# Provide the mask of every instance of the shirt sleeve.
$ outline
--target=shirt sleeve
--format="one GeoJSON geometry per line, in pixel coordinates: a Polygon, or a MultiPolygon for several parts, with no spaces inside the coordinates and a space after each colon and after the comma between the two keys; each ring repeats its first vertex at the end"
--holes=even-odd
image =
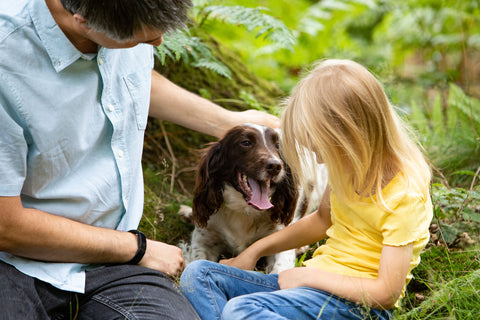
{"type": "Polygon", "coordinates": [[[430,197],[425,198],[424,196],[416,193],[411,193],[403,196],[390,204],[391,212],[386,213],[382,226],[383,241],[383,245],[398,246],[403,246],[413,242],[428,238],[429,234],[429,228],[433,213],[430,197]]]}
{"type": "Polygon", "coordinates": [[[2,129],[0,133],[0,196],[16,196],[20,195],[26,175],[26,161],[28,149],[28,145],[25,138],[23,128],[15,119],[13,113],[8,111],[4,106],[5,102],[0,100],[0,128],[2,129]]]}

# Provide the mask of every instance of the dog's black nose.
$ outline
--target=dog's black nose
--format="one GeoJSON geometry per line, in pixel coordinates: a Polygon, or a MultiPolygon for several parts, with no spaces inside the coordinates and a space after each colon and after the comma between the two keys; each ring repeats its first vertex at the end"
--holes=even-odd
{"type": "Polygon", "coordinates": [[[271,176],[275,176],[278,175],[282,168],[282,165],[280,160],[276,159],[271,159],[266,161],[266,170],[271,176]]]}

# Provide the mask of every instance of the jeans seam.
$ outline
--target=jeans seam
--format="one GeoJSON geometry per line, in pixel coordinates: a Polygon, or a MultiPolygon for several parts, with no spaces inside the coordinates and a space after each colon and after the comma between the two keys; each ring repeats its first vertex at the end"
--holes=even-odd
{"type": "Polygon", "coordinates": [[[102,295],[96,294],[98,295],[93,296],[92,299],[115,311],[116,312],[120,313],[125,319],[132,320],[137,320],[137,317],[133,314],[123,307],[115,303],[110,299],[109,298],[102,295]]]}
{"type": "Polygon", "coordinates": [[[212,268],[205,270],[203,272],[204,277],[208,272],[215,272],[231,276],[237,279],[248,282],[248,283],[260,285],[273,289],[277,290],[279,289],[278,286],[271,285],[264,281],[264,283],[261,283],[242,277],[239,276],[234,273],[226,272],[220,269],[212,268]]]}
{"type": "MultiPolygon", "coordinates": [[[[212,288],[211,290],[211,286],[210,282],[207,281],[207,286],[209,293],[210,298],[211,296],[212,306],[213,304],[216,310],[218,315],[220,315],[218,318],[219,319],[221,319],[221,315],[221,311],[215,298],[214,299],[214,294],[212,288]]],[[[204,273],[204,278],[205,280],[205,275],[210,271],[208,270],[207,269],[204,273]]]]}

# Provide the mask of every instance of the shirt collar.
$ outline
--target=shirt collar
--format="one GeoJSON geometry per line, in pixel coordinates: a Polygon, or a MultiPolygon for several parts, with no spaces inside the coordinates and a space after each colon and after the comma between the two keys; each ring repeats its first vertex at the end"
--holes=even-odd
{"type": "Polygon", "coordinates": [[[50,12],[46,4],[45,0],[32,0],[29,7],[30,15],[36,30],[37,30],[39,37],[47,52],[56,71],[59,72],[66,68],[78,59],[84,55],[71,43],[57,24],[50,12]]]}

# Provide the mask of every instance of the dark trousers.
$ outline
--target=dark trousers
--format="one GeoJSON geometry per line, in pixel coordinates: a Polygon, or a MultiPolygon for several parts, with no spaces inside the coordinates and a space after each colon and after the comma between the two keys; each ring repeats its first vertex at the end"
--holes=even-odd
{"type": "Polygon", "coordinates": [[[98,320],[109,319],[158,319],[189,320],[198,319],[196,312],[179,290],[176,284],[162,273],[154,270],[138,266],[124,265],[115,265],[88,271],[86,275],[86,292],[81,294],[64,291],[22,273],[11,266],[0,261],[0,320],[12,319],[16,320],[73,319],[83,320],[92,319],[98,320]]]}

